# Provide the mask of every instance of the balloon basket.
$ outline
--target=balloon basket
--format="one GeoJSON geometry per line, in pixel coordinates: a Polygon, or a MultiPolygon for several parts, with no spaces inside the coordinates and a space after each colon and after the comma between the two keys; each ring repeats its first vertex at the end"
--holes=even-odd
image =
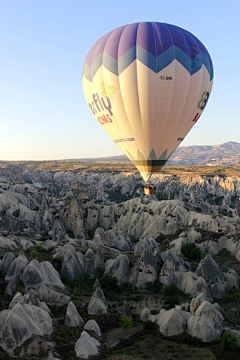
{"type": "Polygon", "coordinates": [[[144,194],[147,195],[156,195],[156,187],[152,184],[151,183],[147,184],[144,188],[144,194]]]}

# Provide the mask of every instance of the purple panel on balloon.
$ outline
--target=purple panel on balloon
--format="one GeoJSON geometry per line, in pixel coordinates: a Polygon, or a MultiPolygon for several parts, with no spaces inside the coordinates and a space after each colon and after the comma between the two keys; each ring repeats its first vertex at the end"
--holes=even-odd
{"type": "Polygon", "coordinates": [[[167,27],[171,34],[173,41],[174,45],[175,45],[183,51],[190,57],[188,58],[192,58],[192,55],[190,51],[189,46],[185,37],[182,33],[178,27],[171,25],[168,24],[167,27]]]}
{"type": "Polygon", "coordinates": [[[202,51],[206,56],[211,67],[212,63],[209,53],[202,43],[191,33],[183,29],[173,25],[163,23],[151,22],[142,22],[140,23],[136,23],[123,26],[112,31],[106,34],[100,39],[96,43],[89,52],[85,61],[87,65],[91,67],[95,59],[104,51],[113,58],[117,60],[123,56],[128,51],[135,46],[138,45],[153,55],[158,56],[165,52],[169,48],[174,45],[181,49],[189,58],[193,59],[202,51]]]}
{"type": "Polygon", "coordinates": [[[105,44],[109,37],[115,30],[112,31],[106,34],[101,38],[97,41],[96,46],[92,55],[91,63],[91,67],[94,61],[99,55],[100,54],[104,51],[105,44]]]}
{"type": "Polygon", "coordinates": [[[90,68],[92,64],[92,59],[93,53],[97,45],[97,43],[95,43],[95,44],[90,50],[87,55],[86,60],[85,58],[85,62],[90,68]]]}
{"type": "Polygon", "coordinates": [[[200,50],[197,42],[195,36],[188,32],[183,29],[180,29],[180,30],[185,37],[187,41],[189,47],[192,52],[192,56],[191,57],[192,59],[197,56],[200,52],[200,50]]]}
{"type": "Polygon", "coordinates": [[[155,31],[156,46],[157,52],[157,56],[158,56],[168,49],[170,47],[174,44],[173,43],[170,33],[165,24],[162,24],[153,22],[152,24],[153,24],[155,31]]]}
{"type": "Polygon", "coordinates": [[[123,32],[122,31],[122,35],[120,39],[119,46],[118,55],[118,59],[122,57],[126,52],[136,45],[136,41],[138,28],[139,23],[135,23],[133,24],[127,25],[123,32]]]}
{"type": "Polygon", "coordinates": [[[128,26],[122,26],[122,27],[115,29],[111,35],[110,35],[105,44],[104,51],[113,58],[117,60],[118,58],[118,51],[119,43],[123,30],[128,26]]]}
{"type": "Polygon", "coordinates": [[[156,56],[156,52],[155,41],[154,36],[153,27],[152,23],[148,22],[142,22],[144,23],[139,23],[137,35],[137,45],[141,46],[142,48],[146,50],[153,55],[156,56]]]}

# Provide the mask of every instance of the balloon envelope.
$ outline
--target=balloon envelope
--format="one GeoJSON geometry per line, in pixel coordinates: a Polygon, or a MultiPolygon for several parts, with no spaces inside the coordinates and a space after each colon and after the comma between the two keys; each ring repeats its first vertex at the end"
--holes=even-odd
{"type": "Polygon", "coordinates": [[[203,44],[191,33],[179,27],[170,24],[151,22],[141,22],[120,27],[108,33],[99,39],[91,49],[85,59],[82,82],[85,97],[91,111],[99,123],[119,147],[139,170],[143,178],[147,181],[153,172],[158,172],[200,117],[208,101],[211,92],[213,80],[213,66],[209,53],[203,44]]]}

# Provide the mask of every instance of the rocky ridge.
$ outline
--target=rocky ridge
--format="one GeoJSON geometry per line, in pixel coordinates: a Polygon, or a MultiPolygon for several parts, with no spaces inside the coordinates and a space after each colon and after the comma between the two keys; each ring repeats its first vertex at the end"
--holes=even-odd
{"type": "MultiPolygon", "coordinates": [[[[210,342],[218,338],[230,323],[225,321],[217,301],[239,287],[238,263],[240,259],[239,178],[215,177],[178,178],[161,174],[152,178],[157,188],[157,197],[143,197],[141,180],[137,174],[105,173],[93,173],[77,174],[69,172],[57,173],[46,172],[36,173],[27,171],[19,172],[15,169],[5,169],[1,172],[0,195],[0,268],[3,291],[11,301],[6,308],[0,308],[0,345],[9,354],[21,350],[26,342],[39,337],[53,336],[56,327],[60,326],[59,321],[50,310],[52,306],[65,309],[63,320],[66,328],[77,327],[81,330],[75,344],[76,357],[87,358],[91,355],[98,355],[104,345],[100,337],[103,329],[93,322],[95,316],[109,317],[115,314],[128,314],[137,318],[141,315],[142,321],[151,321],[159,326],[159,332],[165,336],[176,336],[187,333],[203,342],[210,342]],[[169,310],[165,309],[161,291],[157,289],[158,299],[153,307],[153,298],[145,301],[145,294],[151,294],[153,287],[162,284],[163,289],[175,285],[183,299],[186,295],[190,300],[191,306],[183,301],[169,310]],[[113,295],[101,287],[103,280],[116,278],[116,285],[120,290],[127,286],[143,300],[138,306],[130,296],[131,308],[125,301],[121,310],[113,295]],[[195,267],[184,258],[182,248],[193,243],[203,256],[195,267]],[[220,267],[214,258],[223,251],[228,252],[234,266],[220,267]],[[83,279],[95,289],[80,300],[78,293],[83,285],[83,279]],[[16,318],[21,318],[17,335],[13,328],[17,322],[16,318]],[[118,203],[122,197],[129,200],[118,203]],[[202,333],[202,327],[209,330],[202,333]],[[158,309],[158,314],[150,314],[158,309]],[[87,343],[87,348],[82,347],[87,343]]],[[[55,350],[51,342],[45,341],[48,351],[46,357],[55,350]]]]}

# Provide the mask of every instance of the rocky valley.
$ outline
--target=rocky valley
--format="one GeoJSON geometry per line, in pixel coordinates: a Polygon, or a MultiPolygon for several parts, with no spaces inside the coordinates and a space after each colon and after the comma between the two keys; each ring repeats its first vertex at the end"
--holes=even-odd
{"type": "Polygon", "coordinates": [[[126,165],[108,165],[97,168],[87,164],[42,164],[40,169],[38,164],[1,162],[0,167],[0,358],[64,360],[87,359],[196,359],[240,359],[238,344],[240,340],[240,294],[239,285],[240,263],[240,167],[230,169],[225,167],[212,168],[166,166],[163,172],[153,175],[151,179],[156,187],[156,196],[145,196],[143,192],[144,183],[139,174],[126,165]],[[233,337],[237,344],[232,350],[222,345],[226,336],[233,337]]]}

